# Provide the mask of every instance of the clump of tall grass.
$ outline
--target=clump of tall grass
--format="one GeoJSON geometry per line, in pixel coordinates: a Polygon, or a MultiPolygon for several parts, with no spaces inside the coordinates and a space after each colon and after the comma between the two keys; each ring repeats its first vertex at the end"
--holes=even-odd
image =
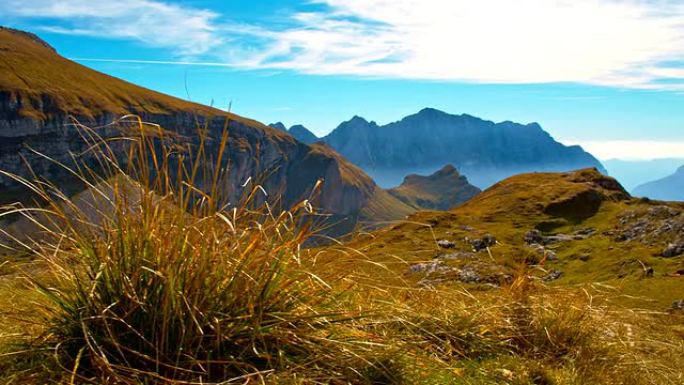
{"type": "Polygon", "coordinates": [[[229,169],[223,159],[229,140],[228,125],[213,138],[207,129],[199,128],[199,140],[189,144],[158,127],[128,116],[125,122],[127,137],[103,139],[96,131],[80,126],[89,145],[87,156],[74,157],[73,165],[62,165],[87,188],[75,198],[67,196],[59,186],[37,177],[30,180],[11,175],[40,198],[41,207],[7,207],[5,215],[20,214],[35,230],[31,239],[11,235],[16,244],[48,262],[51,274],[50,280],[33,279],[34,286],[48,299],[41,312],[47,332],[42,337],[42,345],[53,344],[58,362],[72,379],[117,383],[202,383],[266,378],[273,373],[306,371],[309,377],[329,381],[344,377],[352,360],[359,360],[352,341],[337,341],[330,331],[334,325],[353,323],[357,315],[342,308],[341,290],[332,290],[342,279],[335,269],[317,269],[330,272],[327,276],[315,275],[316,255],[303,252],[301,246],[312,234],[308,219],[315,213],[306,198],[287,211],[275,212],[260,187],[246,186],[238,201],[230,202],[237,195],[225,189],[229,169]]]}

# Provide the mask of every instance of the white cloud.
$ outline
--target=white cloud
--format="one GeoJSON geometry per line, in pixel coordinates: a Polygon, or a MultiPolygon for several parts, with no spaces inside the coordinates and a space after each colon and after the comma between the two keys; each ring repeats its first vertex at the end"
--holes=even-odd
{"type": "Polygon", "coordinates": [[[601,141],[563,140],[562,142],[567,145],[580,145],[586,150],[601,160],[617,159],[628,160],[644,160],[674,158],[684,158],[684,141],[664,141],[642,140],[611,140],[601,141]]]}
{"type": "Polygon", "coordinates": [[[43,25],[42,29],[57,33],[86,35],[113,38],[138,40],[151,46],[175,48],[180,55],[195,55],[204,53],[222,44],[222,38],[213,22],[219,15],[211,11],[185,7],[153,0],[118,0],[114,1],[72,0],[3,0],[0,4],[0,11],[5,17],[24,18],[42,18],[50,20],[59,20],[60,25],[43,25]]]}
{"type": "Polygon", "coordinates": [[[654,88],[684,88],[684,67],[668,67],[657,63],[684,61],[684,5],[679,1],[657,0],[477,0],[315,0],[327,6],[328,10],[294,15],[299,26],[279,31],[271,31],[271,41],[261,50],[232,64],[249,68],[268,68],[291,69],[313,74],[349,74],[353,75],[505,83],[576,82],[612,86],[654,88]],[[670,82],[660,84],[657,79],[668,77],[670,82]]]}
{"type": "Polygon", "coordinates": [[[128,0],[106,1],[80,0],[2,0],[0,4],[0,14],[10,18],[37,18],[38,22],[55,21],[46,27],[55,32],[139,40],[152,46],[172,48],[183,60],[177,64],[222,65],[246,69],[291,70],[304,73],[494,83],[540,83],[569,82],[630,88],[684,91],[684,2],[678,0],[310,0],[298,1],[318,4],[315,11],[264,16],[263,22],[257,25],[244,25],[220,18],[229,16],[164,0],[128,0]],[[282,23],[269,23],[274,16],[282,23]]]}

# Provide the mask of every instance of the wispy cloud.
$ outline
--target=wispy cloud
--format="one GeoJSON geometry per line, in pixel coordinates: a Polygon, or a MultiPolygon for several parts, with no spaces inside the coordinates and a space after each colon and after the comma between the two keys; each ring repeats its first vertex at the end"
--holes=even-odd
{"type": "Polygon", "coordinates": [[[616,159],[629,160],[643,160],[673,158],[680,158],[684,157],[684,141],[665,141],[643,140],[609,140],[601,141],[585,140],[563,140],[562,142],[568,145],[575,144],[580,145],[586,150],[602,160],[616,159]]]}
{"type": "Polygon", "coordinates": [[[139,40],[153,46],[172,48],[182,60],[174,64],[224,66],[247,69],[286,70],[310,74],[337,75],[492,83],[545,83],[568,82],[616,87],[682,91],[684,84],[684,2],[671,0],[297,0],[302,3],[316,5],[315,10],[277,16],[291,19],[285,24],[244,25],[210,10],[195,8],[166,0],[125,0],[113,1],[71,0],[5,0],[0,3],[0,12],[10,17],[60,21],[43,27],[54,32],[139,40]]]}
{"type": "Polygon", "coordinates": [[[154,0],[128,0],[106,1],[78,0],[3,0],[0,4],[0,13],[7,17],[16,18],[41,19],[40,29],[58,33],[84,35],[120,39],[130,39],[140,41],[151,46],[173,48],[179,55],[195,55],[202,54],[224,43],[224,37],[218,32],[215,22],[219,15],[213,11],[182,6],[154,0]],[[59,21],[59,24],[49,24],[51,21],[59,21]]]}
{"type": "Polygon", "coordinates": [[[349,74],[353,75],[498,83],[528,83],[573,82],[635,88],[684,89],[684,75],[681,68],[671,68],[661,63],[681,61],[684,57],[684,4],[678,1],[658,0],[518,0],[315,0],[328,8],[324,11],[297,14],[298,27],[273,32],[272,41],[261,50],[234,64],[250,68],[279,68],[317,74],[349,74]],[[668,82],[657,82],[664,77],[670,78],[668,82]]]}
{"type": "Polygon", "coordinates": [[[169,65],[188,66],[217,67],[235,67],[227,62],[214,62],[198,61],[178,60],[174,61],[164,60],[149,60],[127,59],[111,59],[89,58],[81,58],[75,57],[69,59],[80,62],[93,62],[114,63],[137,64],[169,65]]]}

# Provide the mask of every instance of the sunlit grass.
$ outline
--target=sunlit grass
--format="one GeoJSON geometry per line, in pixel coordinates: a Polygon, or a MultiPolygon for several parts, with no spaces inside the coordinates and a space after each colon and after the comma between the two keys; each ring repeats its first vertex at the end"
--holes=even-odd
{"type": "Polygon", "coordinates": [[[522,263],[509,285],[471,294],[464,285],[446,284],[424,289],[403,274],[409,263],[401,258],[370,259],[361,251],[339,243],[307,249],[306,242],[316,235],[316,211],[307,197],[286,211],[278,211],[256,182],[245,183],[242,195],[226,189],[229,168],[220,167],[229,136],[209,137],[206,130],[198,128],[199,141],[191,145],[156,126],[127,117],[124,162],[114,151],[113,140],[104,141],[92,130],[80,126],[97,162],[75,162],[74,174],[87,189],[71,197],[59,186],[39,178],[17,179],[39,197],[37,206],[5,206],[4,215],[20,215],[31,236],[15,233],[11,246],[24,255],[0,265],[0,379],[5,383],[205,384],[210,383],[345,384],[681,384],[684,349],[681,315],[642,312],[611,306],[611,292],[580,288],[549,288],[533,279],[522,263]],[[217,141],[217,154],[207,154],[207,141],[217,141]]]}

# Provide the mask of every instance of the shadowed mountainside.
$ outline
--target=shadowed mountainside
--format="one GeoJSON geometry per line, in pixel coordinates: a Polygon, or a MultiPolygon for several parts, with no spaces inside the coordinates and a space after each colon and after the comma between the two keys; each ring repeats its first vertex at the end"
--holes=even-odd
{"type": "Polygon", "coordinates": [[[413,174],[406,177],[400,186],[387,190],[391,194],[405,203],[417,209],[448,210],[471,199],[482,190],[470,184],[465,176],[461,175],[452,165],[448,165],[429,176],[424,176],[413,174]]]}
{"type": "Polygon", "coordinates": [[[435,109],[427,108],[396,122],[381,126],[357,116],[341,124],[322,140],[327,143],[343,156],[369,173],[380,185],[387,187],[399,184],[406,174],[433,172],[446,164],[452,164],[468,177],[471,182],[479,187],[487,187],[504,178],[519,173],[537,171],[565,171],[588,167],[595,167],[605,174],[604,168],[598,160],[578,146],[566,146],[556,141],[536,123],[524,125],[508,121],[496,123],[468,115],[452,115],[435,109]]]}
{"type": "Polygon", "coordinates": [[[308,129],[302,125],[294,125],[288,129],[282,122],[275,123],[269,124],[269,126],[278,130],[288,133],[301,142],[308,144],[312,144],[319,141],[320,139],[308,129]]]}
{"type": "Polygon", "coordinates": [[[684,201],[684,166],[682,166],[673,174],[664,178],[638,186],[633,190],[634,195],[638,196],[647,197],[653,199],[676,201],[684,201]]]}

